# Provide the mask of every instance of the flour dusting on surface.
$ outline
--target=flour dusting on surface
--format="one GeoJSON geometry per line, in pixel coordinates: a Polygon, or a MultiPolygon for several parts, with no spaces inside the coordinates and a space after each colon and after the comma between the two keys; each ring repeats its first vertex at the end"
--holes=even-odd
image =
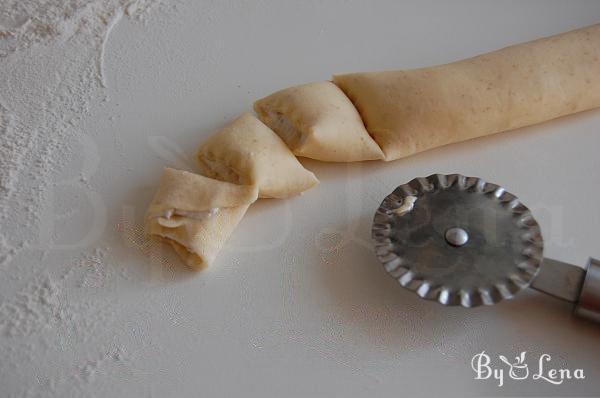
{"type": "Polygon", "coordinates": [[[25,289],[17,294],[12,301],[4,303],[0,308],[0,327],[6,337],[28,336],[47,327],[51,327],[53,323],[58,322],[65,319],[66,315],[59,298],[60,290],[51,278],[46,276],[32,283],[25,289]]]}
{"type": "Polygon", "coordinates": [[[143,19],[144,15],[160,3],[156,0],[115,0],[111,1],[85,0],[74,0],[70,1],[58,0],[46,0],[40,1],[24,0],[9,0],[3,2],[0,12],[0,56],[6,56],[16,51],[25,49],[36,44],[48,42],[60,36],[65,40],[85,30],[95,30],[101,35],[105,35],[109,31],[115,16],[124,14],[137,19],[143,19]],[[95,24],[95,19],[101,20],[101,24],[95,24]]]}
{"type": "MultiPolygon", "coordinates": [[[[66,391],[81,390],[79,386],[93,381],[97,370],[110,363],[123,363],[125,348],[110,349],[100,357],[90,352],[90,358],[74,359],[82,364],[69,373],[66,366],[56,366],[54,375],[36,376],[38,383],[31,384],[23,367],[35,367],[37,363],[60,357],[74,345],[97,340],[117,315],[110,293],[126,276],[122,268],[112,262],[110,251],[105,248],[90,248],[89,242],[96,241],[105,228],[107,214],[91,182],[99,169],[99,154],[83,123],[94,107],[107,100],[104,55],[107,41],[113,28],[124,18],[145,24],[147,13],[161,8],[162,0],[6,0],[0,8],[0,149],[0,356],[0,375],[19,374],[2,393],[8,396],[60,395],[61,388],[66,391]],[[85,205],[98,209],[98,218],[90,221],[96,233],[88,237],[62,236],[70,230],[68,222],[77,219],[85,205]],[[73,260],[64,263],[65,253],[75,253],[73,260]]],[[[6,386],[6,380],[0,376],[0,382],[6,386]]]]}

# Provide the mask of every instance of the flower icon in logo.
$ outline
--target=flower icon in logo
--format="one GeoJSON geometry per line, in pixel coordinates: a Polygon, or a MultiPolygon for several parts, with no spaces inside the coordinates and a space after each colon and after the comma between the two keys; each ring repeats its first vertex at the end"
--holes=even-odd
{"type": "Polygon", "coordinates": [[[528,365],[524,363],[525,359],[526,352],[524,350],[520,355],[515,357],[515,363],[510,363],[508,359],[504,355],[499,355],[500,359],[509,366],[509,374],[512,379],[517,380],[521,380],[525,379],[529,376],[529,372],[528,365]]]}

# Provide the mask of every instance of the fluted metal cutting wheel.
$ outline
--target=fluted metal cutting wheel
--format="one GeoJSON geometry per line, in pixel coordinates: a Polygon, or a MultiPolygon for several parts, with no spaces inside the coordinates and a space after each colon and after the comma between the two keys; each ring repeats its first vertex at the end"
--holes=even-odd
{"type": "Polygon", "coordinates": [[[539,226],[528,208],[520,202],[518,198],[501,187],[478,178],[453,174],[449,175],[435,174],[424,178],[416,178],[400,186],[384,199],[375,214],[372,231],[376,254],[388,273],[403,286],[417,293],[420,297],[437,301],[445,305],[461,305],[465,307],[494,304],[503,299],[512,298],[515,294],[529,285],[538,272],[543,258],[543,240],[539,226]]]}

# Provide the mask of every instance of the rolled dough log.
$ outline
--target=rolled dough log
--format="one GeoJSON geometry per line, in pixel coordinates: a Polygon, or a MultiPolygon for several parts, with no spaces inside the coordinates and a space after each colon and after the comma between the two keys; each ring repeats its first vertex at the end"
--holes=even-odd
{"type": "Polygon", "coordinates": [[[333,80],[351,100],[358,110],[369,132],[385,153],[385,160],[393,160],[435,147],[533,124],[600,106],[600,24],[558,35],[508,47],[472,58],[444,65],[411,70],[336,75],[333,80]]]}
{"type": "Polygon", "coordinates": [[[258,187],[260,197],[285,198],[298,194],[316,185],[318,181],[313,173],[305,169],[278,135],[250,113],[245,113],[213,135],[199,147],[197,158],[201,173],[207,176],[217,179],[238,184],[254,185],[258,187]]]}
{"type": "Polygon", "coordinates": [[[383,159],[383,154],[380,148],[369,135],[356,109],[343,92],[333,82],[316,82],[282,90],[255,102],[254,108],[260,119],[278,134],[296,155],[324,161],[343,162],[383,159]]]}
{"type": "Polygon", "coordinates": [[[284,198],[304,191],[318,183],[316,177],[299,163],[285,143],[298,155],[329,161],[350,161],[385,158],[393,160],[435,147],[512,129],[600,106],[600,24],[586,28],[506,48],[465,60],[439,66],[412,70],[353,74],[334,76],[334,82],[315,83],[283,90],[256,102],[255,110],[278,134],[250,114],[244,114],[207,140],[198,150],[198,161],[204,174],[215,179],[167,168],[162,176],[159,189],[147,213],[146,224],[149,233],[167,240],[190,267],[201,269],[213,260],[250,205],[258,196],[284,198]]]}
{"type": "Polygon", "coordinates": [[[243,216],[250,204],[257,199],[257,186],[238,185],[212,179],[185,171],[166,168],[161,177],[158,190],[146,214],[146,230],[149,235],[156,236],[168,242],[188,266],[194,269],[202,269],[212,262],[243,216]]]}

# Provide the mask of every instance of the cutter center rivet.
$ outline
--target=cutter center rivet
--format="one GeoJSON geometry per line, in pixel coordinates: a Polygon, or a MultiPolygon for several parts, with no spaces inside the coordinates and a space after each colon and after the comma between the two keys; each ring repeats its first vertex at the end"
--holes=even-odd
{"type": "Polygon", "coordinates": [[[464,245],[468,242],[469,238],[467,231],[462,228],[457,227],[453,227],[448,229],[445,234],[445,238],[448,243],[453,246],[460,247],[464,245]]]}

